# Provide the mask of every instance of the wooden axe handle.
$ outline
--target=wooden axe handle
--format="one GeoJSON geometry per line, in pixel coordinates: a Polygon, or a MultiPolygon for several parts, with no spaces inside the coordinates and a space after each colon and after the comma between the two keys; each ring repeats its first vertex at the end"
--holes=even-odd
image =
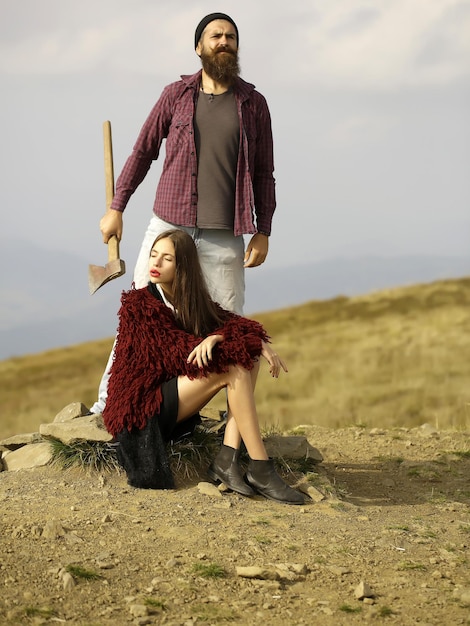
{"type": "MultiPolygon", "coordinates": [[[[113,157],[112,140],[111,125],[110,121],[105,121],[103,125],[104,151],[105,183],[106,199],[106,209],[109,210],[111,204],[114,196],[114,174],[113,157]]],[[[117,237],[113,235],[108,241],[108,261],[113,261],[119,259],[119,241],[117,237]]]]}

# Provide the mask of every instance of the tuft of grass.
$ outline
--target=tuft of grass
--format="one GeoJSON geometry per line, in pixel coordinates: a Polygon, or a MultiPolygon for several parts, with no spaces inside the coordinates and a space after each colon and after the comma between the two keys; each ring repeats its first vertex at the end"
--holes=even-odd
{"type": "Polygon", "coordinates": [[[394,615],[394,611],[389,607],[385,605],[383,606],[381,606],[378,611],[378,615],[381,617],[386,617],[394,615]]]}
{"type": "Polygon", "coordinates": [[[164,602],[158,599],[153,598],[149,597],[145,597],[147,598],[144,598],[144,604],[149,607],[158,609],[162,610],[166,610],[166,606],[164,602]]]}
{"type": "Polygon", "coordinates": [[[92,570],[89,570],[78,565],[69,564],[65,567],[66,571],[76,578],[84,580],[95,580],[103,578],[100,574],[92,570]]]}
{"type": "Polygon", "coordinates": [[[200,563],[194,563],[192,567],[192,572],[204,578],[222,578],[226,577],[227,573],[223,567],[215,563],[200,563]]]}
{"type": "Polygon", "coordinates": [[[303,474],[314,473],[315,468],[319,463],[311,458],[304,457],[299,459],[289,459],[288,466],[290,472],[303,474]]]}
{"type": "Polygon", "coordinates": [[[398,456],[377,455],[379,456],[373,456],[373,460],[383,463],[393,463],[399,465],[403,463],[405,458],[398,456]]]}
{"type": "Polygon", "coordinates": [[[43,607],[27,606],[24,610],[26,616],[32,618],[40,618],[49,619],[55,615],[55,611],[51,608],[47,607],[43,607]]]}
{"type": "MultiPolygon", "coordinates": [[[[220,447],[223,437],[217,433],[211,432],[203,427],[197,427],[192,436],[181,440],[175,443],[171,442],[167,447],[171,467],[173,474],[183,480],[193,478],[198,475],[201,470],[208,465],[220,447]]],[[[105,442],[77,441],[70,444],[66,444],[53,438],[50,442],[52,449],[52,464],[64,469],[78,467],[87,470],[114,472],[122,472],[114,447],[105,442]]]]}
{"type": "Polygon", "coordinates": [[[330,502],[330,507],[334,510],[341,512],[343,512],[348,510],[346,505],[344,503],[340,502],[330,502]]]}
{"type": "Polygon", "coordinates": [[[453,454],[463,459],[470,459],[470,450],[464,450],[462,451],[455,451],[451,454],[453,454]]]}
{"type": "Polygon", "coordinates": [[[423,564],[416,563],[411,561],[404,561],[400,563],[399,562],[398,569],[401,571],[407,571],[411,570],[422,571],[426,571],[427,567],[423,564]]]}
{"type": "Polygon", "coordinates": [[[339,607],[340,612],[341,611],[347,613],[359,613],[362,611],[362,607],[358,606],[357,607],[353,607],[347,604],[344,604],[339,607]]]}
{"type": "Polygon", "coordinates": [[[255,535],[254,539],[259,543],[263,545],[268,545],[272,543],[272,540],[262,535],[255,535]]]}
{"type": "Polygon", "coordinates": [[[58,466],[63,469],[68,469],[72,467],[79,467],[86,470],[90,470],[112,472],[120,471],[120,466],[116,456],[116,453],[112,446],[104,442],[82,441],[77,441],[70,444],[66,444],[57,439],[53,439],[49,442],[52,448],[52,464],[58,466]]]}
{"type": "Polygon", "coordinates": [[[423,537],[433,539],[437,537],[437,536],[436,532],[430,530],[426,530],[419,534],[423,537]]]}
{"type": "Polygon", "coordinates": [[[289,429],[287,432],[288,435],[297,436],[305,436],[306,434],[306,429],[302,427],[294,427],[296,428],[289,429]]]}
{"type": "Polygon", "coordinates": [[[204,424],[197,426],[191,437],[185,438],[177,442],[171,442],[167,447],[171,470],[175,476],[177,476],[183,480],[190,480],[199,474],[201,470],[207,467],[217,453],[222,442],[223,435],[204,428],[204,424]]]}

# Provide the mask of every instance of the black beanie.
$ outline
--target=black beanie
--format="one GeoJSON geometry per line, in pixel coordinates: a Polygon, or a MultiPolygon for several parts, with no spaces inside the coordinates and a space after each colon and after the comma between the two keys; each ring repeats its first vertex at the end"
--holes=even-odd
{"type": "Polygon", "coordinates": [[[204,30],[209,23],[215,20],[225,20],[231,23],[234,27],[236,32],[237,42],[237,47],[238,45],[239,35],[237,27],[233,19],[229,16],[223,13],[212,13],[203,18],[198,25],[195,32],[195,48],[197,48],[199,41],[204,30]]]}

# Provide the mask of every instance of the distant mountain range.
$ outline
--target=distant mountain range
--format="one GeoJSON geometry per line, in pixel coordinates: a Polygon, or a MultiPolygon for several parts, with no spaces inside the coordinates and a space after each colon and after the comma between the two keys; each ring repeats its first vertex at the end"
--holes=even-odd
{"type": "MultiPolygon", "coordinates": [[[[121,291],[129,287],[131,279],[131,268],[124,277],[112,281],[90,296],[88,289],[88,266],[82,258],[62,252],[46,250],[29,244],[26,254],[18,255],[18,249],[24,249],[24,242],[2,241],[0,248],[0,262],[2,269],[0,281],[0,360],[113,336],[116,326],[121,291]]],[[[377,290],[450,278],[458,278],[470,275],[470,257],[364,257],[354,258],[334,258],[305,265],[271,268],[269,264],[246,272],[246,315],[275,310],[313,300],[328,299],[339,295],[354,296],[377,290]]]]}

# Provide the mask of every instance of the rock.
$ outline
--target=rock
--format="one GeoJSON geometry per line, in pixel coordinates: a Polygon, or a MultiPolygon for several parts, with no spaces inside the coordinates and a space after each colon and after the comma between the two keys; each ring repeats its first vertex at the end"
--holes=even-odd
{"type": "Polygon", "coordinates": [[[57,439],[68,445],[78,441],[91,441],[108,442],[112,440],[112,436],[107,432],[103,425],[102,417],[99,415],[90,415],[88,416],[78,417],[70,421],[47,424],[42,424],[39,429],[40,434],[44,437],[57,439]]]}
{"type": "Polygon", "coordinates": [[[467,589],[460,594],[460,601],[464,604],[468,606],[470,606],[470,589],[467,589]]]}
{"type": "Polygon", "coordinates": [[[373,428],[369,431],[369,435],[374,436],[382,436],[387,434],[387,431],[379,428],[373,428]]]}
{"type": "Polygon", "coordinates": [[[264,580],[277,580],[280,578],[280,574],[275,570],[265,568],[256,566],[236,566],[236,572],[237,576],[245,578],[259,579],[264,580]]]}
{"type": "Polygon", "coordinates": [[[418,430],[419,434],[423,436],[428,437],[439,438],[439,431],[431,425],[429,423],[425,423],[420,426],[418,430]]]}
{"type": "Polygon", "coordinates": [[[324,460],[322,454],[308,442],[307,438],[303,436],[291,436],[273,435],[267,437],[264,441],[268,455],[275,458],[279,458],[283,457],[293,459],[309,459],[316,463],[320,463],[324,460]]]}
{"type": "Polygon", "coordinates": [[[201,494],[217,498],[223,498],[221,491],[214,484],[202,481],[203,482],[199,482],[197,486],[199,491],[201,494]]]}
{"type": "Polygon", "coordinates": [[[16,435],[10,437],[1,441],[0,442],[0,446],[1,446],[9,450],[15,450],[25,445],[29,444],[43,442],[42,438],[39,433],[35,432],[36,433],[28,433],[16,435]]]}
{"type": "Polygon", "coordinates": [[[361,600],[365,598],[373,598],[375,594],[372,591],[370,587],[366,582],[362,581],[361,581],[357,587],[355,588],[354,593],[355,597],[359,600],[361,600]]]}
{"type": "Polygon", "coordinates": [[[62,525],[60,521],[56,520],[48,520],[45,525],[42,532],[42,537],[48,539],[57,539],[61,537],[65,536],[66,532],[62,525]]]}
{"type": "Polygon", "coordinates": [[[142,604],[132,604],[129,608],[130,612],[132,616],[137,618],[142,617],[147,617],[149,613],[148,610],[147,606],[142,604]]]}
{"type": "Polygon", "coordinates": [[[289,563],[280,563],[278,564],[273,564],[278,574],[280,579],[285,580],[293,581],[297,580],[299,576],[304,576],[308,573],[308,569],[305,564],[289,563]]]}
{"type": "Polygon", "coordinates": [[[65,572],[62,577],[62,582],[64,591],[68,593],[72,591],[75,586],[75,582],[73,577],[69,572],[65,572]]]}
{"type": "Polygon", "coordinates": [[[60,423],[69,421],[74,419],[78,417],[84,416],[90,411],[83,403],[79,402],[75,402],[70,404],[65,407],[56,415],[54,419],[54,423],[60,423]]]}
{"type": "Polygon", "coordinates": [[[307,566],[305,564],[293,563],[287,563],[286,566],[289,570],[294,572],[297,574],[302,575],[306,575],[309,571],[307,566]]]}
{"type": "Polygon", "coordinates": [[[470,588],[466,588],[458,587],[453,591],[453,597],[457,599],[459,601],[464,605],[466,606],[470,606],[470,588]]]}
{"type": "Polygon", "coordinates": [[[4,453],[2,458],[5,470],[12,471],[33,468],[47,465],[52,459],[52,452],[50,442],[43,442],[24,446],[13,451],[4,453]]]}
{"type": "Polygon", "coordinates": [[[295,488],[307,495],[315,502],[319,502],[325,499],[325,495],[323,494],[317,489],[311,485],[307,481],[303,481],[295,485],[295,488]]]}
{"type": "Polygon", "coordinates": [[[113,569],[115,566],[112,562],[104,560],[96,560],[97,567],[100,569],[105,570],[113,569]]]}

